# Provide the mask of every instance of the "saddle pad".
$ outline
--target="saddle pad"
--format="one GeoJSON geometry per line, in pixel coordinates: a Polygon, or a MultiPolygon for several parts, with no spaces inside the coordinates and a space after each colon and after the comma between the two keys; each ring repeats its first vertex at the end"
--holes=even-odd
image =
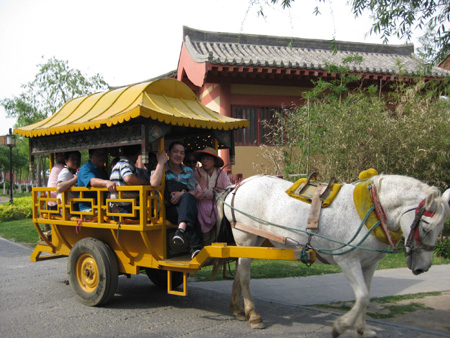
{"type": "MultiPolygon", "coordinates": [[[[307,198],[297,194],[295,192],[301,184],[306,184],[307,180],[307,178],[302,178],[298,180],[285,192],[292,197],[300,200],[306,203],[307,203],[311,204],[311,200],[307,198]]],[[[332,187],[329,195],[322,203],[322,207],[324,208],[330,205],[334,199],[337,195],[342,185],[343,184],[335,183],[332,187]]]]}
{"type": "MultiPolygon", "coordinates": [[[[355,206],[359,216],[363,220],[367,213],[373,205],[373,203],[370,194],[369,187],[372,181],[368,180],[367,181],[363,181],[357,184],[354,190],[353,194],[353,198],[355,206]]],[[[375,235],[377,239],[386,244],[390,245],[388,240],[381,227],[380,225],[372,231],[372,234],[375,235]]],[[[369,230],[378,220],[375,211],[372,211],[367,220],[365,224],[369,230]]],[[[394,243],[396,243],[401,239],[402,235],[401,228],[395,232],[391,231],[391,235],[393,236],[394,243]]]]}

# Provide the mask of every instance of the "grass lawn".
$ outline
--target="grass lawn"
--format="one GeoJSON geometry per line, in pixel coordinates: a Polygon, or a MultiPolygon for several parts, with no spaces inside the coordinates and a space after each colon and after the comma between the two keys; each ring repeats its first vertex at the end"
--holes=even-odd
{"type": "MultiPolygon", "coordinates": [[[[336,266],[319,264],[313,264],[309,267],[300,262],[294,261],[256,260],[254,260],[251,267],[252,277],[257,279],[264,278],[275,278],[296,277],[336,273],[341,272],[340,268],[336,266]]],[[[38,234],[31,219],[24,219],[0,223],[0,236],[33,248],[38,239],[38,234]]],[[[389,254],[381,261],[377,269],[384,269],[406,267],[406,262],[403,252],[389,254]]],[[[195,274],[191,275],[191,278],[200,281],[210,281],[212,266],[207,266],[195,274]]],[[[445,259],[435,256],[432,264],[450,264],[450,259],[445,259]]],[[[234,274],[235,266],[235,262],[229,263],[231,270],[227,275],[234,274]]],[[[223,275],[220,268],[214,280],[222,280],[223,275]]]]}
{"type": "Polygon", "coordinates": [[[7,222],[0,222],[0,236],[4,238],[15,242],[20,243],[29,247],[34,247],[39,238],[38,234],[33,223],[31,219],[24,219],[20,220],[16,220],[7,222]]]}
{"type": "MultiPolygon", "coordinates": [[[[13,201],[16,198],[29,196],[33,195],[29,192],[19,192],[21,193],[14,192],[13,195],[13,201]]],[[[7,194],[3,194],[3,190],[1,188],[0,191],[0,197],[1,197],[8,200],[10,199],[10,195],[6,193],[7,194]]]]}
{"type": "MultiPolygon", "coordinates": [[[[252,261],[251,272],[253,278],[259,279],[264,278],[274,278],[297,277],[335,273],[340,273],[341,269],[337,266],[332,265],[314,264],[309,267],[300,262],[294,261],[257,260],[252,261]]],[[[389,254],[381,260],[377,269],[406,268],[406,260],[403,252],[389,254]]],[[[203,269],[190,277],[198,281],[210,281],[212,266],[204,267],[203,269]]],[[[444,264],[450,264],[450,259],[444,259],[440,257],[434,256],[433,263],[437,265],[444,264]]],[[[213,280],[223,280],[221,269],[213,280]]],[[[227,275],[234,274],[235,267],[235,263],[231,263],[231,274],[229,271],[227,275]]]]}

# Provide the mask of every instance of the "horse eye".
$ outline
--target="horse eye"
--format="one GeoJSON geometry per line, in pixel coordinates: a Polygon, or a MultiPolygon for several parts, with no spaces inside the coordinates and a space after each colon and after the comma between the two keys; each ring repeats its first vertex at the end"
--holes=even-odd
{"type": "MultiPolygon", "coordinates": [[[[424,235],[424,236],[428,235],[431,231],[432,230],[427,228],[421,227],[421,230],[424,235]]],[[[425,223],[428,224],[428,222],[425,223]]]]}

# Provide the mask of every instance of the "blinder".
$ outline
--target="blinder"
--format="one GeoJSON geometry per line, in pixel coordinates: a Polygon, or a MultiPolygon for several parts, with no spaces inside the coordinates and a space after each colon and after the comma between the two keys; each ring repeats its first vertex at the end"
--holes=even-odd
{"type": "Polygon", "coordinates": [[[422,216],[433,217],[434,213],[426,210],[424,206],[424,201],[422,201],[416,209],[415,207],[415,217],[411,225],[410,230],[405,246],[407,256],[411,255],[414,250],[434,251],[435,246],[433,246],[421,243],[420,236],[420,222],[425,220],[422,220],[422,216]]]}

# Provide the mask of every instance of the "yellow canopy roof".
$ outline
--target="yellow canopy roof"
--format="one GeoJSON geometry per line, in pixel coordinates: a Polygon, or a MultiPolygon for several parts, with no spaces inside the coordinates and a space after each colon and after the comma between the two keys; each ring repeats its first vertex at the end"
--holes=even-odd
{"type": "Polygon", "coordinates": [[[183,83],[174,79],[161,79],[151,82],[138,84],[73,99],[67,102],[61,109],[51,116],[39,122],[24,127],[13,129],[15,133],[25,137],[33,137],[46,136],[100,128],[105,125],[110,126],[122,123],[138,117],[150,118],[167,124],[199,128],[227,130],[248,127],[248,121],[244,119],[236,119],[221,115],[200,103],[193,92],[183,83]]]}

